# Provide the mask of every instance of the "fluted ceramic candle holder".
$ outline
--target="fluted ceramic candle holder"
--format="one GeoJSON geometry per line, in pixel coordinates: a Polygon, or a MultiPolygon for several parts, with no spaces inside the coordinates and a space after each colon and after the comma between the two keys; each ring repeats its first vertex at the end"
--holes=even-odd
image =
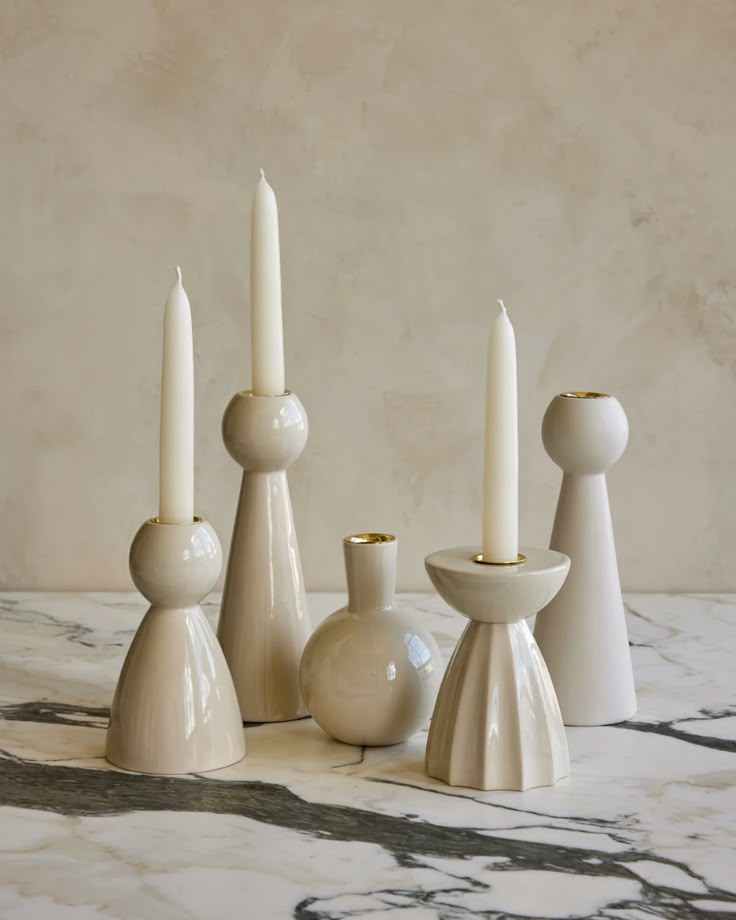
{"type": "Polygon", "coordinates": [[[555,396],[547,410],[542,427],[543,443],[552,460],[564,470],[550,544],[551,548],[566,553],[572,561],[571,576],[538,620],[534,633],[549,668],[566,725],[600,725],[624,721],[636,713],[637,703],[605,475],[621,456],[628,440],[628,424],[623,408],[615,398],[599,393],[573,392],[555,396]]]}
{"type": "Polygon", "coordinates": [[[476,562],[477,548],[462,547],[432,553],[424,563],[435,588],[449,605],[471,620],[459,641],[445,673],[433,713],[426,750],[427,773],[451,785],[487,790],[495,789],[518,790],[552,784],[569,773],[569,759],[565,732],[554,689],[543,659],[525,620],[543,607],[560,590],[571,564],[564,554],[545,549],[524,549],[524,564],[493,565],[476,562]]]}
{"type": "Polygon", "coordinates": [[[151,605],[134,637],[122,669],[112,703],[105,755],[110,762],[128,770],[147,773],[177,774],[215,770],[239,761],[245,754],[244,736],[234,685],[220,646],[199,605],[218,579],[222,563],[221,547],[214,529],[199,517],[190,523],[160,524],[157,519],[146,521],[135,536],[130,551],[130,571],[135,585],[151,605]]]}
{"type": "Polygon", "coordinates": [[[310,633],[303,576],[285,469],[300,455],[306,443],[308,431],[307,415],[298,398],[292,393],[274,396],[257,396],[246,390],[233,397],[225,412],[222,429],[225,447],[244,470],[234,527],[218,629],[218,636],[233,676],[244,722],[272,722],[296,719],[308,715],[299,687],[299,661],[310,633]]]}

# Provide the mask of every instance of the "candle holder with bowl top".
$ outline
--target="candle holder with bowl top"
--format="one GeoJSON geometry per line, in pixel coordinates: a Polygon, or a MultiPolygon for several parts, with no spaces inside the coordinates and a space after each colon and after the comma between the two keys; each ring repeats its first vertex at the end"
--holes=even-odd
{"type": "Polygon", "coordinates": [[[287,480],[286,469],[302,453],[308,436],[307,414],[298,398],[288,391],[280,395],[257,395],[247,390],[234,395],[225,412],[222,425],[223,440],[228,451],[244,470],[234,526],[217,634],[234,679],[243,722],[279,722],[308,716],[299,685],[299,669],[302,653],[310,633],[304,582],[287,480]]]}
{"type": "Polygon", "coordinates": [[[470,620],[448,664],[438,695],[430,727],[425,760],[428,774],[450,785],[486,789],[520,790],[552,784],[569,774],[569,758],[565,730],[548,670],[525,620],[543,608],[560,589],[569,571],[570,559],[561,553],[544,549],[524,549],[515,563],[486,563],[476,547],[460,547],[431,553],[424,562],[434,587],[449,605],[470,620]]]}
{"type": "Polygon", "coordinates": [[[244,734],[234,686],[222,651],[199,603],[214,586],[221,571],[222,555],[219,540],[211,525],[199,517],[184,523],[160,523],[157,517],[144,523],[133,540],[129,556],[130,571],[135,585],[151,604],[135,635],[123,665],[113,699],[106,741],[106,757],[112,764],[136,772],[164,774],[196,773],[219,769],[239,761],[245,754],[244,734]]]}

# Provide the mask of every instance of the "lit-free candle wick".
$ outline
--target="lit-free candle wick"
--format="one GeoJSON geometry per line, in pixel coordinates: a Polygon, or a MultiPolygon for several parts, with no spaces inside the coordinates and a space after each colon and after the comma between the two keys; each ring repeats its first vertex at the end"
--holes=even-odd
{"type": "Polygon", "coordinates": [[[500,306],[503,313],[507,315],[507,311],[503,302],[501,299],[498,299],[497,302],[500,306]]]}
{"type": "Polygon", "coordinates": [[[260,168],[259,171],[259,176],[261,179],[265,179],[265,173],[263,168],[260,168]]]}
{"type": "Polygon", "coordinates": [[[177,265],[176,268],[176,273],[179,285],[182,285],[182,273],[181,269],[179,265],[177,265]]]}

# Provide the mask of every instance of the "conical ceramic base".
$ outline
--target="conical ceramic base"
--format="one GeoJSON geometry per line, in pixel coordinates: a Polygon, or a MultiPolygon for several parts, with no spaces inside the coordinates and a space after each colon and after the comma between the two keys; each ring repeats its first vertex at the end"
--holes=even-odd
{"type": "Polygon", "coordinates": [[[243,727],[231,677],[220,646],[199,606],[187,610],[151,608],[144,618],[131,646],[120,676],[112,706],[105,757],[113,764],[135,772],[173,774],[215,770],[239,761],[245,754],[243,727]]]}

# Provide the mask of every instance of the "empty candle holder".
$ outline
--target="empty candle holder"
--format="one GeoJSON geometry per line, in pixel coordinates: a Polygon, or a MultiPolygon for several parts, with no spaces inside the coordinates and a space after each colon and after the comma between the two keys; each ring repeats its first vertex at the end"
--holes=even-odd
{"type": "Polygon", "coordinates": [[[434,586],[448,604],[471,620],[459,641],[446,670],[435,705],[426,748],[427,774],[451,785],[482,789],[521,790],[536,786],[551,785],[569,773],[567,740],[558,704],[548,670],[525,620],[550,602],[565,581],[571,560],[561,553],[542,549],[524,549],[517,563],[485,564],[476,548],[462,547],[435,552],[427,557],[424,563],[434,586]]]}
{"type": "Polygon", "coordinates": [[[548,454],[564,471],[551,539],[549,547],[567,554],[573,562],[570,577],[536,622],[535,635],[547,663],[554,684],[565,725],[602,725],[624,721],[635,714],[637,707],[635,686],[605,473],[621,457],[628,441],[628,423],[624,410],[616,398],[600,393],[577,391],[557,395],[549,405],[542,426],[543,441],[548,454]]]}
{"type": "Polygon", "coordinates": [[[106,757],[111,763],[128,770],[146,773],[177,774],[215,770],[239,761],[245,754],[244,735],[235,690],[222,650],[199,604],[213,587],[221,571],[222,553],[218,537],[210,524],[198,517],[191,522],[170,524],[151,519],[140,528],[133,541],[129,556],[130,571],[135,585],[151,604],[135,635],[124,662],[113,699],[106,743],[106,757]]]}
{"type": "Polygon", "coordinates": [[[302,653],[310,633],[305,589],[287,480],[286,469],[302,452],[308,436],[307,414],[298,398],[290,392],[274,396],[260,396],[247,391],[236,394],[227,406],[222,425],[223,439],[229,454],[244,468],[228,563],[218,630],[218,636],[233,677],[244,722],[274,722],[300,718],[308,715],[299,686],[299,669],[302,653]]]}

